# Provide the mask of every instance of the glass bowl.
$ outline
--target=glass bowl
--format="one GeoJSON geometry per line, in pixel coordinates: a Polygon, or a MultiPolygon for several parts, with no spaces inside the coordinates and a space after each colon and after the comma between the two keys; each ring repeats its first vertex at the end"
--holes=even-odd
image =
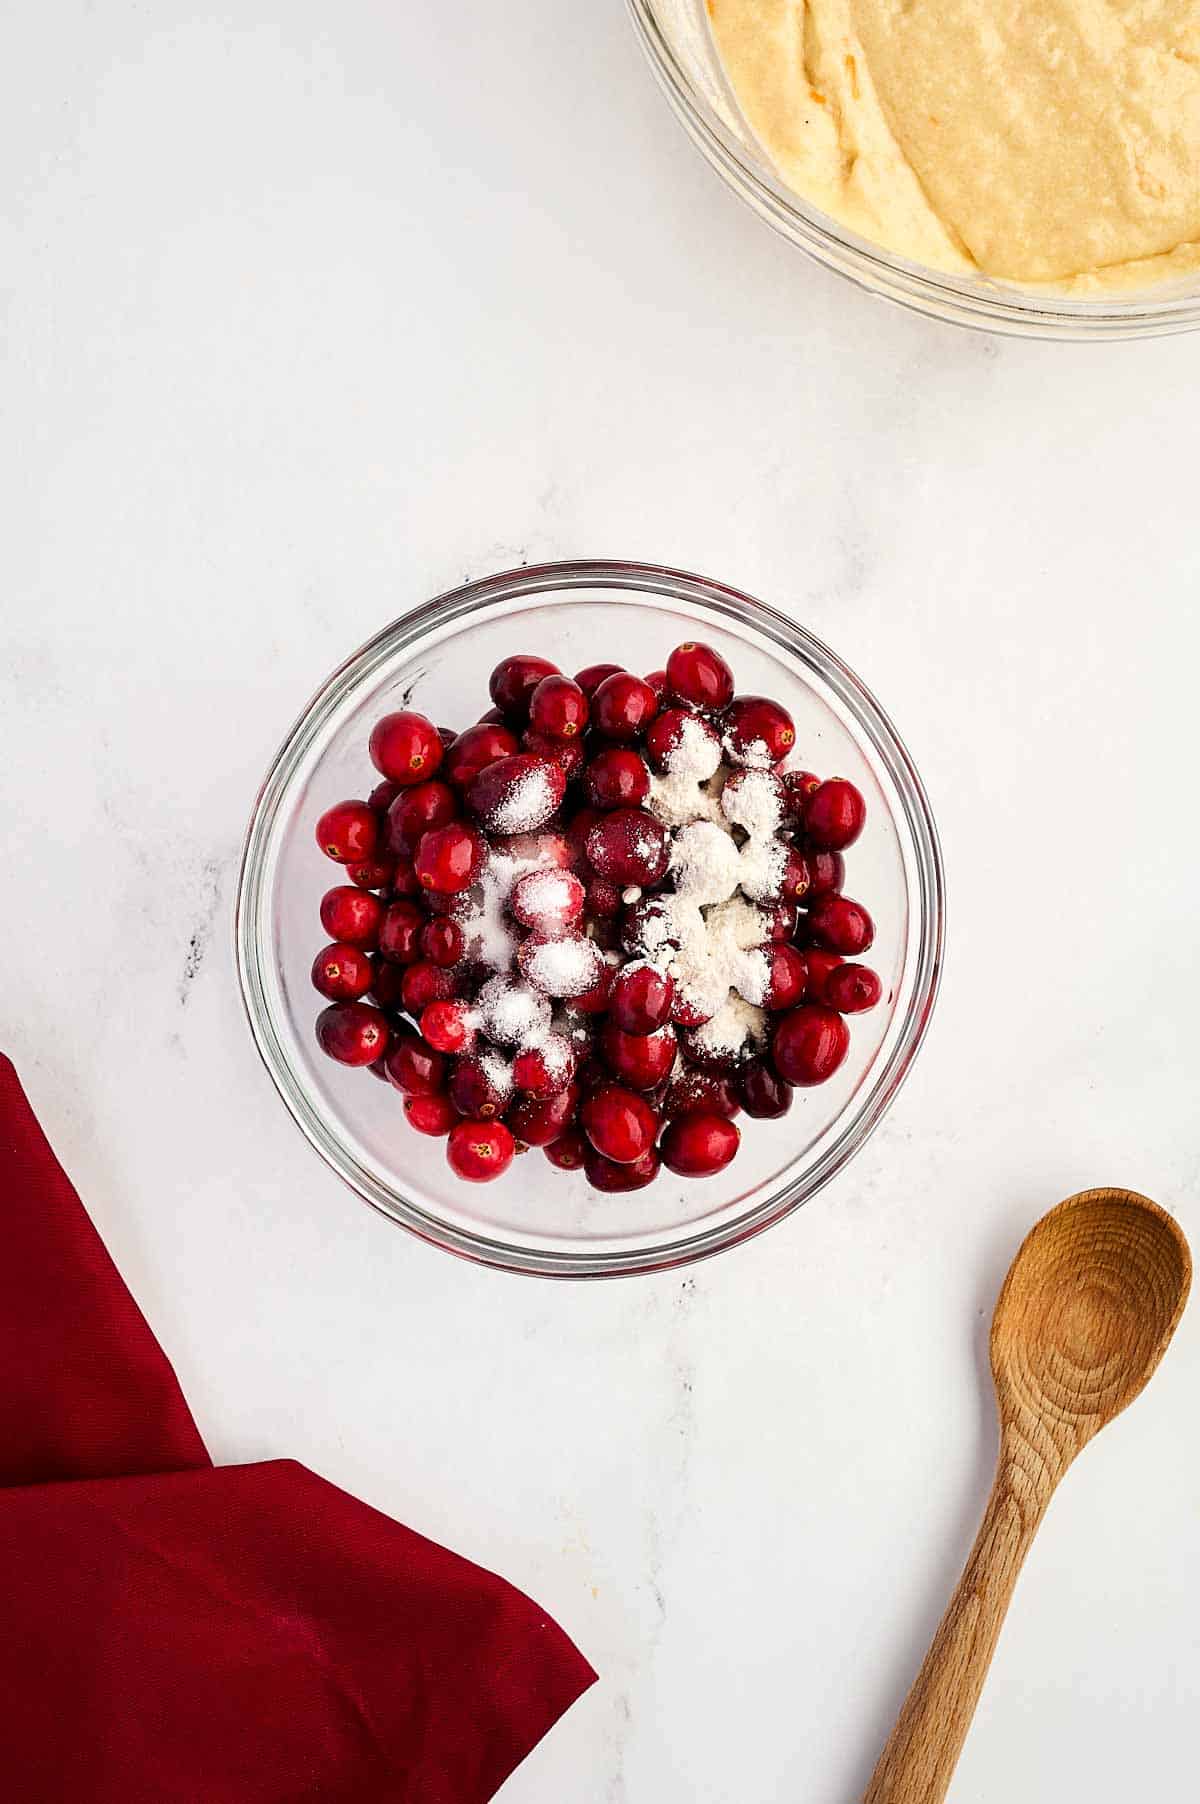
{"type": "Polygon", "coordinates": [[[1066,340],[1116,339],[1168,335],[1200,325],[1200,283],[1192,276],[1117,297],[1073,299],[990,279],[957,276],[911,262],[860,237],[806,201],[782,181],[744,120],[725,74],[711,34],[705,0],[628,0],[629,11],[660,83],[687,132],[728,185],[767,222],[818,261],[874,293],[920,312],[952,323],[1000,333],[1066,340]]]}
{"type": "Polygon", "coordinates": [[[431,1243],[490,1265],[542,1275],[591,1277],[651,1271],[716,1253],[779,1221],[829,1182],[863,1144],[894,1098],[925,1034],[939,981],[943,931],[943,877],[935,828],[923,787],[897,732],[872,696],[836,655],[791,620],[751,597],[699,577],[636,563],[581,562],[527,568],[473,583],[426,603],[385,628],[333,673],[295,723],[267,774],[248,827],[236,906],[237,957],[242,992],[254,1037],[275,1085],[302,1131],[334,1170],[368,1203],[431,1243]],[[796,1094],[790,1113],[778,1122],[747,1121],[738,1158],[718,1178],[689,1182],[664,1173],[647,1189],[625,1196],[599,1195],[580,1174],[555,1171],[537,1149],[518,1157],[502,1179],[480,1187],[462,1183],[448,1169],[443,1143],[410,1130],[391,1086],[328,1060],[315,1046],[314,1023],[322,1002],[310,985],[310,965],[324,938],[317,913],[321,896],[339,876],[314,843],[314,821],[334,801],[366,793],[377,780],[366,751],[370,727],[389,708],[411,704],[437,721],[466,726],[486,708],[488,673],[505,654],[534,650],[569,670],[614,657],[637,671],[660,667],[672,646],[695,636],[715,645],[734,667],[739,689],[772,695],[793,713],[804,764],[853,779],[868,799],[868,826],[848,857],[853,889],[875,915],[879,935],[870,959],[884,980],[884,1002],[852,1023],[852,1052],[833,1082],[796,1094]]]}

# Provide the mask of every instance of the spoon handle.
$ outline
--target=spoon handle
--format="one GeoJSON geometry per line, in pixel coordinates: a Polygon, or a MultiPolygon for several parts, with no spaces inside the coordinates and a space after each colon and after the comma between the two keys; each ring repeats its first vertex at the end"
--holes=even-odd
{"type": "Polygon", "coordinates": [[[868,1787],[862,1804],[943,1804],[984,1683],[1017,1577],[1054,1488],[1043,1463],[1029,1460],[1027,1447],[1024,1462],[1016,1463],[1002,1450],[1001,1463],[981,1527],[961,1578],[868,1787]]]}

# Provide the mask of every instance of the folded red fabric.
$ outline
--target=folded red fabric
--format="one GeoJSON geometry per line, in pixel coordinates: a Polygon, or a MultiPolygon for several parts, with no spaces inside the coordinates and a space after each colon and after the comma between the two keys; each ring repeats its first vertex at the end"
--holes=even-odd
{"type": "Polygon", "coordinates": [[[1,1793],[27,1804],[444,1804],[483,1804],[596,1675],[558,1627],[512,1586],[372,1510],[290,1460],[214,1470],[171,1369],[39,1129],[9,1061],[0,1055],[0,1691],[1,1793]]]}

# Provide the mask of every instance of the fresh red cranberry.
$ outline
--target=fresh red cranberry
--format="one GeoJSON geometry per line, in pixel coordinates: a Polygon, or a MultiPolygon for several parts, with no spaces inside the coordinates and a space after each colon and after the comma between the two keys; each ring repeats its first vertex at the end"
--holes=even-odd
{"type": "Polygon", "coordinates": [[[793,847],[788,847],[780,890],[780,900],[794,905],[803,901],[808,895],[811,885],[811,875],[806,857],[793,847]]]}
{"type": "Polygon", "coordinates": [[[542,1046],[521,1050],[514,1059],[513,1074],[516,1087],[525,1094],[543,1100],[561,1093],[572,1081],[576,1064],[576,1058],[569,1041],[561,1034],[551,1034],[542,1046]]]}
{"type": "Polygon", "coordinates": [[[383,717],[375,726],[370,736],[369,749],[372,762],[384,777],[405,788],[423,782],[434,776],[443,762],[444,750],[437,728],[425,716],[410,710],[402,710],[383,717]]]}
{"type": "Polygon", "coordinates": [[[746,1114],[754,1119],[776,1119],[786,1115],[792,1104],[792,1091],[766,1059],[756,1058],[744,1064],[737,1073],[738,1092],[746,1114]]]}
{"type": "Polygon", "coordinates": [[[611,1016],[603,1025],[600,1036],[600,1049],[613,1074],[631,1089],[640,1092],[649,1091],[668,1077],[676,1061],[678,1047],[676,1035],[669,1025],[643,1035],[625,1032],[611,1016]]]}
{"type": "Polygon", "coordinates": [[[586,842],[587,858],[596,873],[619,885],[646,886],[658,883],[666,873],[669,861],[669,841],[665,830],[659,821],[645,809],[620,808],[603,817],[589,831],[586,842]]]}
{"type": "Polygon", "coordinates": [[[574,680],[589,699],[594,695],[595,691],[607,677],[620,673],[621,669],[619,665],[608,663],[597,663],[586,667],[577,673],[574,680]]]}
{"type": "Polygon", "coordinates": [[[690,738],[699,737],[711,744],[713,772],[719,767],[721,753],[719,733],[710,721],[685,709],[671,706],[657,716],[646,729],[645,740],[647,755],[655,768],[661,772],[669,769],[683,742],[686,730],[690,738]]]}
{"type": "Polygon", "coordinates": [[[445,1091],[447,1070],[445,1057],[415,1033],[403,1032],[396,1036],[385,1061],[388,1077],[396,1088],[412,1096],[431,1095],[445,1091]]]}
{"type": "Polygon", "coordinates": [[[406,967],[388,961],[375,954],[372,958],[373,973],[370,994],[377,1005],[383,1010],[399,1014],[403,1009],[403,983],[406,967]]]}
{"type": "Polygon", "coordinates": [[[501,1082],[499,1061],[468,1056],[458,1060],[451,1073],[449,1081],[449,1094],[460,1114],[471,1119],[490,1120],[502,1114],[509,1099],[510,1089],[501,1082]]]}
{"type": "Polygon", "coordinates": [[[619,1164],[632,1163],[653,1147],[658,1129],[658,1117],[643,1097],[617,1084],[608,1084],[600,1087],[585,1098],[580,1107],[580,1121],[586,1135],[597,1152],[619,1164]]]}
{"type": "Polygon", "coordinates": [[[767,925],[768,937],[772,940],[791,940],[795,932],[798,918],[798,910],[794,903],[780,901],[772,906],[768,913],[767,925]]]}
{"type": "Polygon", "coordinates": [[[779,1019],[772,1042],[772,1060],[779,1075],[788,1085],[810,1087],[827,1081],[843,1063],[849,1046],[849,1032],[842,1017],[829,1008],[807,1002],[779,1019]]]}
{"type": "Polygon", "coordinates": [[[408,1122],[417,1132],[434,1137],[446,1137],[461,1119],[448,1095],[441,1093],[427,1096],[406,1096],[403,1101],[403,1111],[408,1122]]]}
{"type": "Polygon", "coordinates": [[[724,1169],[737,1154],[741,1135],[735,1123],[718,1114],[688,1113],[671,1121],[663,1134],[661,1145],[661,1159],[675,1175],[685,1177],[705,1177],[714,1175],[724,1169]]]}
{"type": "Polygon", "coordinates": [[[808,770],[792,770],[780,774],[786,800],[786,815],[788,823],[794,827],[800,826],[808,798],[820,785],[820,778],[808,770]]]}
{"type": "Polygon", "coordinates": [[[697,996],[677,987],[672,1006],[672,1020],[677,1026],[686,1030],[699,1028],[712,1019],[713,1011],[699,1000],[697,996]]]}
{"type": "Polygon", "coordinates": [[[569,1171],[581,1169],[588,1154],[591,1150],[581,1130],[577,1127],[571,1126],[559,1138],[546,1144],[544,1148],[545,1154],[550,1163],[558,1169],[569,1171]]]}
{"type": "Polygon", "coordinates": [[[419,1017],[425,1008],[433,1002],[454,999],[458,994],[461,980],[459,971],[443,969],[426,960],[405,966],[401,989],[404,1008],[415,1017],[419,1017]]]}
{"type": "Polygon", "coordinates": [[[319,993],[332,1001],[355,1001],[364,996],[371,987],[373,976],[373,968],[368,955],[362,948],[346,943],[332,943],[317,954],[311,969],[312,983],[319,993]]]}
{"type": "Polygon", "coordinates": [[[777,703],[763,696],[740,696],[731,703],[725,718],[724,744],[734,763],[760,767],[772,766],[789,753],[795,742],[795,729],[791,716],[777,703]]]}
{"type": "Polygon", "coordinates": [[[389,894],[392,899],[417,897],[421,894],[421,887],[411,858],[401,857],[395,861],[389,885],[389,894]]]}
{"type": "Polygon", "coordinates": [[[671,977],[648,964],[631,964],[618,974],[610,998],[610,1012],[618,1027],[627,1034],[644,1035],[652,1033],[670,1020],[675,986],[671,977]]]}
{"type": "Polygon", "coordinates": [[[868,967],[857,963],[846,963],[840,965],[828,975],[823,986],[823,998],[829,1007],[844,1015],[869,1011],[877,1005],[882,994],[882,984],[877,974],[868,967]]]}
{"type": "Polygon", "coordinates": [[[479,717],[477,724],[483,725],[490,724],[504,724],[504,715],[499,708],[493,707],[479,717]]]}
{"type": "Polygon", "coordinates": [[[866,804],[859,790],[846,779],[834,778],[821,784],[809,796],[804,810],[803,827],[809,841],[817,849],[825,851],[842,851],[855,842],[862,832],[866,817],[866,804]]]}
{"type": "Polygon", "coordinates": [[[574,873],[560,869],[530,871],[518,879],[512,890],[510,905],[515,918],[525,926],[547,937],[560,936],[570,932],[582,915],[585,903],[585,886],[574,873]]]}
{"type": "Polygon", "coordinates": [[[447,1142],[447,1160],[456,1175],[467,1182],[489,1182],[501,1176],[511,1163],[515,1152],[513,1136],[502,1122],[486,1120],[462,1120],[451,1130],[447,1142]]]}
{"type": "Polygon", "coordinates": [[[468,889],[475,880],[483,864],[486,850],[482,837],[475,829],[459,821],[426,832],[421,838],[414,857],[414,867],[422,889],[445,895],[456,894],[468,889]]]}
{"type": "Polygon", "coordinates": [[[543,732],[528,728],[522,733],[521,746],[525,751],[556,764],[561,768],[568,783],[579,777],[585,767],[586,751],[582,741],[576,740],[556,739],[543,732]]]}
{"type": "Polygon", "coordinates": [[[424,1040],[439,1053],[456,1056],[469,1052],[476,1043],[477,1032],[469,1005],[459,999],[432,1002],[422,1012],[420,1018],[420,1031],[424,1040]]]}
{"type": "Polygon", "coordinates": [[[545,1146],[558,1139],[566,1132],[574,1119],[579,1099],[578,1084],[573,1083],[557,1095],[544,1099],[528,1096],[519,1098],[508,1113],[514,1135],[530,1146],[545,1146]]]}
{"type": "Polygon", "coordinates": [[[662,1165],[657,1152],[652,1146],[639,1158],[629,1162],[619,1163],[604,1156],[589,1146],[584,1161],[585,1175],[590,1186],[600,1192],[608,1194],[630,1193],[645,1188],[658,1176],[662,1165]]]}
{"type": "Polygon", "coordinates": [[[389,904],[384,913],[379,931],[379,949],[385,959],[401,964],[412,965],[420,955],[420,936],[427,918],[416,904],[402,900],[389,904]]]}
{"type": "Polygon", "coordinates": [[[375,896],[354,886],[342,885],[327,891],[320,905],[321,924],[334,941],[370,948],[377,944],[384,908],[383,903],[375,896]]]}
{"type": "Polygon", "coordinates": [[[589,719],[589,700],[581,686],[561,674],[544,677],[531,694],[529,710],[529,722],[531,727],[553,739],[573,740],[582,735],[589,719]]]}
{"type": "Polygon", "coordinates": [[[523,833],[494,835],[491,842],[493,849],[498,855],[513,859],[531,870],[571,869],[579,862],[576,853],[565,830],[547,829],[523,833]]]}
{"type": "Polygon", "coordinates": [[[401,792],[401,786],[387,779],[383,779],[377,784],[368,797],[368,804],[379,816],[386,816],[391,804],[401,792]]]}
{"type": "Polygon", "coordinates": [[[695,642],[686,642],[673,650],[667,660],[666,671],[667,688],[671,696],[692,707],[720,711],[728,706],[734,695],[734,674],[724,658],[710,646],[695,642]]]}
{"type": "Polygon", "coordinates": [[[644,731],[656,714],[658,703],[653,689],[643,680],[627,672],[618,672],[604,680],[591,697],[592,720],[597,734],[603,738],[620,742],[632,742],[644,731]]]}
{"type": "Polygon", "coordinates": [[[822,897],[840,893],[843,887],[845,878],[845,862],[841,852],[810,849],[804,854],[811,881],[807,898],[810,903],[822,897]]]}
{"type": "Polygon", "coordinates": [[[390,1038],[390,1031],[386,1018],[379,1010],[359,1001],[332,1004],[323,1010],[317,1018],[315,1028],[318,1044],[327,1055],[341,1063],[351,1066],[364,1066],[372,1064],[386,1053],[390,1038]]]}
{"type": "Polygon", "coordinates": [[[702,1025],[685,1028],[682,1033],[682,1043],[685,1056],[693,1064],[706,1071],[720,1073],[732,1071],[743,1055],[740,1050],[717,1043],[710,1043],[705,1036],[702,1025]]]}
{"type": "Polygon", "coordinates": [[[432,829],[446,825],[457,818],[460,812],[458,796],[450,785],[438,778],[401,791],[387,813],[386,848],[394,856],[412,857],[423,834],[432,829]]]}
{"type": "Polygon", "coordinates": [[[621,889],[607,879],[592,876],[587,883],[585,894],[585,905],[588,916],[593,920],[612,921],[621,913],[623,902],[621,889]]]}
{"type": "Polygon", "coordinates": [[[702,1071],[693,1067],[685,1067],[671,1078],[662,1101],[661,1112],[668,1119],[691,1113],[715,1114],[731,1119],[739,1112],[740,1104],[734,1081],[726,1074],[702,1071]]]}
{"type": "Polygon", "coordinates": [[[566,827],[566,838],[571,850],[571,865],[586,876],[587,864],[585,847],[587,835],[591,829],[603,816],[603,812],[585,803],[575,810],[566,827]]]}
{"type": "Polygon", "coordinates": [[[592,988],[571,998],[570,1003],[571,1009],[577,1013],[587,1016],[601,1015],[606,1012],[616,973],[616,967],[605,961],[592,988]]]}
{"type": "Polygon", "coordinates": [[[768,1011],[779,1011],[795,1007],[804,997],[807,979],[807,969],[803,955],[794,947],[782,941],[772,941],[760,949],[768,960],[769,969],[763,1004],[768,1011]]]}
{"type": "Polygon", "coordinates": [[[644,801],[649,792],[649,773],[645,762],[637,752],[627,747],[613,745],[601,748],[586,765],[584,772],[584,790],[589,802],[598,808],[606,810],[621,807],[634,807],[644,801]]]}
{"type": "Polygon", "coordinates": [[[391,861],[380,858],[346,866],[346,874],[354,885],[365,891],[379,891],[392,888],[395,867],[391,861]]]}
{"type": "Polygon", "coordinates": [[[423,956],[438,967],[451,968],[460,962],[465,950],[465,937],[459,924],[451,918],[439,917],[427,922],[420,934],[420,949],[423,956]]]}
{"type": "Polygon", "coordinates": [[[871,916],[862,905],[842,895],[833,895],[821,899],[808,912],[809,929],[816,944],[847,957],[856,957],[867,951],[874,942],[875,930],[871,916]]]}
{"type": "Polygon", "coordinates": [[[566,787],[566,774],[557,763],[528,753],[518,753],[497,760],[484,768],[470,785],[466,798],[471,811],[490,832],[503,834],[534,831],[547,823],[561,805],[566,787]]]}
{"type": "Polygon", "coordinates": [[[457,789],[466,790],[481,770],[501,758],[517,753],[520,745],[516,737],[506,726],[494,723],[481,723],[467,729],[458,736],[446,753],[443,774],[457,789]]]}
{"type": "Polygon", "coordinates": [[[644,680],[653,691],[660,705],[666,693],[667,685],[666,673],[664,669],[656,669],[646,674],[644,680]]]}
{"type": "Polygon", "coordinates": [[[491,697],[506,719],[523,726],[528,722],[530,703],[533,693],[544,678],[560,674],[556,665],[535,655],[518,654],[504,659],[493,670],[489,683],[491,697]]]}
{"type": "Polygon", "coordinates": [[[827,983],[832,973],[845,962],[839,955],[817,947],[809,947],[803,953],[807,973],[806,1000],[831,1007],[827,994],[827,983]]]}
{"type": "Polygon", "coordinates": [[[316,827],[317,843],[329,858],[340,863],[352,865],[372,859],[379,840],[379,818],[365,801],[349,800],[337,804],[321,815],[316,827]]]}
{"type": "Polygon", "coordinates": [[[528,984],[545,996],[572,999],[586,994],[598,984],[604,965],[603,953],[593,939],[574,934],[549,938],[535,933],[521,943],[517,954],[519,967],[528,984]]]}

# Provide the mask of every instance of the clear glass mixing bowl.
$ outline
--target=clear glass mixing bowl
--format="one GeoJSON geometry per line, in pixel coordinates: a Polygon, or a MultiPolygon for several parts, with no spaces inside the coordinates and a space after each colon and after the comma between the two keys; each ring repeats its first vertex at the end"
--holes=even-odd
{"type": "Polygon", "coordinates": [[[924,790],[900,738],[874,698],[835,654],[784,615],[742,593],[696,576],[638,564],[583,562],[528,568],[469,584],[405,614],[350,657],[324,684],[293,726],[266,776],[247,832],[236,907],[237,959],[244,1001],[259,1050],[283,1100],[309,1141],[360,1196],[390,1218],[449,1251],[510,1270],[548,1275],[592,1277],[657,1270],[718,1252],[779,1221],[833,1178],[862,1145],[892,1101],[923,1039],[939,982],[943,929],[943,877],[936,832],[924,790]],[[318,1052],[312,1028],[322,1003],[310,985],[310,964],[324,937],[318,918],[319,898],[338,876],[314,843],[313,824],[326,806],[367,792],[376,780],[366,752],[370,727],[380,714],[408,702],[439,722],[465,727],[488,706],[487,677],[500,657],[535,650],[569,671],[604,659],[650,671],[680,642],[697,636],[715,645],[732,664],[741,690],[772,695],[793,712],[804,765],[854,780],[868,798],[869,825],[848,858],[851,889],[875,915],[879,935],[870,959],[884,980],[885,1000],[873,1013],[853,1019],[851,1056],[831,1084],[796,1094],[791,1112],[779,1122],[745,1121],[740,1155],[720,1177],[691,1183],[664,1172],[651,1187],[628,1196],[599,1195],[579,1175],[558,1172],[534,1149],[518,1158],[503,1178],[484,1187],[463,1184],[446,1165],[444,1144],[410,1130],[395,1092],[366,1072],[341,1067],[318,1052]]]}
{"type": "Polygon", "coordinates": [[[962,278],[914,263],[861,238],[801,198],[779,178],[743,118],[725,76],[709,27],[705,0],[628,0],[629,11],[661,85],[688,133],[729,186],[777,231],[821,262],[874,293],[948,322],[1002,333],[1068,340],[1160,336],[1200,326],[1200,283],[1193,276],[1115,298],[1068,299],[985,278],[962,278]]]}

